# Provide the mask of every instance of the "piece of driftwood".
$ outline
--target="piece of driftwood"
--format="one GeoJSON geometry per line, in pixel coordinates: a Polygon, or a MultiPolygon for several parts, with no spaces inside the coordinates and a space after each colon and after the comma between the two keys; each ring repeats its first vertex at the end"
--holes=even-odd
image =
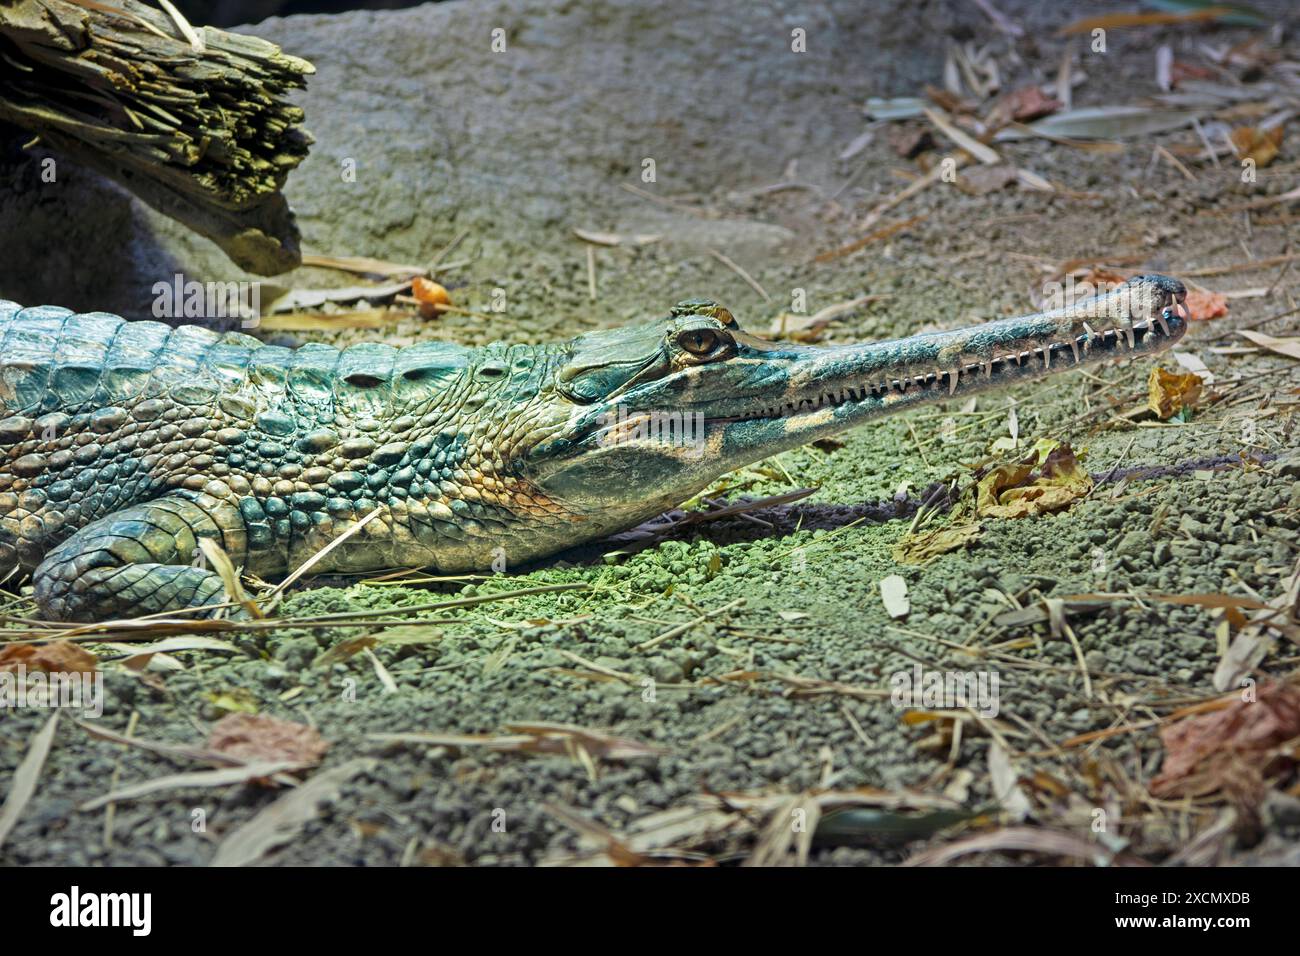
{"type": "Polygon", "coordinates": [[[46,145],[115,180],[155,208],[218,243],[236,264],[251,272],[271,276],[300,264],[299,231],[281,189],[289,173],[304,159],[313,140],[302,127],[303,111],[285,101],[287,92],[303,87],[313,65],[260,38],[189,25],[169,3],[170,13],[130,0],[0,0],[0,118],[37,134],[46,145]]]}

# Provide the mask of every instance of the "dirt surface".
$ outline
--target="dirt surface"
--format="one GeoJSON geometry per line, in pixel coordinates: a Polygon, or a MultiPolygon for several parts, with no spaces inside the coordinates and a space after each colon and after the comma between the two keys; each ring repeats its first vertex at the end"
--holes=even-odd
{"type": "MultiPolygon", "coordinates": [[[[1283,335],[1299,272],[1281,264],[1195,279],[1230,297],[1228,317],[1196,324],[1179,349],[1202,358],[1217,380],[1186,422],[1140,415],[1152,362],[1108,366],[885,420],[828,445],[794,450],[723,480],[718,497],[817,489],[803,501],[674,530],[638,550],[620,542],[472,582],[305,581],[280,608],[286,618],[374,610],[374,621],[346,628],[304,625],[230,637],[228,650],[181,651],[139,672],[100,646],[106,709],[97,726],[153,741],[203,746],[212,723],[239,707],[315,726],[332,747],[310,780],[347,765],[337,793],[267,861],[288,864],[526,864],[581,857],[661,810],[685,819],[676,837],[630,843],[730,861],[745,859],[825,792],[854,790],[910,809],[820,830],[809,859],[821,864],[890,863],[1019,820],[1084,842],[1095,859],[1280,861],[1300,832],[1300,803],[1276,775],[1249,799],[1160,799],[1149,789],[1165,758],[1159,725],[1218,695],[1212,679],[1231,629],[1223,611],[1149,595],[1225,594],[1268,601],[1282,592],[1300,553],[1300,460],[1294,418],[1300,366],[1239,337],[1240,326],[1283,335]],[[890,554],[936,482],[960,480],[1012,430],[1023,448],[1043,437],[1069,441],[1098,482],[1090,495],[1055,516],[986,520],[973,543],[922,566],[898,565],[890,554]],[[997,716],[895,704],[891,681],[915,668],[998,675],[997,716]],[[391,741],[374,734],[501,734],[538,721],[569,725],[647,745],[645,753],[611,753],[602,737],[542,755],[439,740],[391,741]],[[1113,595],[1060,627],[995,622],[1005,612],[1069,594],[1113,595]],[[400,608],[553,584],[579,588],[408,614],[400,608]],[[886,613],[878,582],[892,574],[905,579],[912,609],[904,620],[886,613]],[[344,639],[388,634],[368,652],[318,659],[344,639]],[[721,791],[742,809],[706,820],[694,809],[721,791]]],[[[837,158],[865,130],[867,97],[913,95],[941,82],[948,40],[992,45],[1010,88],[1056,76],[1063,14],[1039,5],[998,4],[1028,35],[1009,41],[973,3],[823,4],[804,19],[773,4],[565,4],[534,1],[269,21],[257,30],[319,68],[304,101],[318,145],[288,186],[308,251],[426,263],[464,232],[441,275],[460,305],[479,312],[504,288],[505,313],[400,323],[384,339],[543,340],[659,314],[689,295],[713,296],[760,333],[804,291],[809,312],[865,295],[880,297],[832,322],[823,341],[864,341],[1033,311],[1052,272],[1069,259],[1176,275],[1289,253],[1287,204],[1244,216],[1240,205],[1294,189],[1298,164],[1293,142],[1248,185],[1231,159],[1182,171],[1152,149],[1198,142],[1190,129],[1130,141],[1111,153],[1034,140],[995,144],[1004,159],[1057,185],[1053,192],[1011,187],[980,196],[937,183],[865,226],[868,214],[921,170],[892,149],[890,124],[849,160],[837,158]],[[663,235],[653,245],[597,249],[593,301],[585,250],[572,228],[663,235]],[[820,264],[812,256],[918,216],[901,231],[820,264]],[[794,28],[807,29],[807,54],[789,50],[794,28]],[[506,30],[507,52],[490,52],[493,28],[506,30]],[[642,181],[643,159],[655,159],[657,182],[642,181]],[[346,160],[357,160],[356,182],[339,177],[346,160]],[[715,252],[746,270],[762,294],[715,252]]],[[[12,149],[0,187],[0,297],[148,316],[151,284],[172,275],[237,280],[220,253],[91,176],[61,163],[58,189],[41,185],[36,162],[12,149]]],[[[2,863],[207,864],[229,836],[278,797],[265,785],[171,788],[86,811],[80,806],[118,787],[206,766],[92,738],[64,715],[35,795],[0,851],[2,863]]],[[[1167,42],[1182,59],[1262,33],[1243,27],[1195,25],[1111,31],[1105,55],[1081,50],[1076,106],[1125,104],[1154,93],[1155,47],[1167,42]]],[[[47,713],[0,711],[0,785],[4,790],[47,713]]],[[[1279,643],[1252,676],[1285,678],[1295,670],[1295,646],[1279,643]]],[[[961,862],[1074,862],[1080,855],[1012,852],[961,857],[961,862]]],[[[348,277],[307,268],[276,281],[301,287],[348,283],[348,277]]]]}

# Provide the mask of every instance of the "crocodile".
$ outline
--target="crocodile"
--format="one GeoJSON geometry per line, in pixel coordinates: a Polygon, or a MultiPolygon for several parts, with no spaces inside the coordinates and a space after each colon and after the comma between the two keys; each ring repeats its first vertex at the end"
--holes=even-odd
{"type": "Polygon", "coordinates": [[[48,620],[99,621],[166,612],[218,617],[232,611],[231,599],[199,540],[209,537],[244,573],[272,580],[317,557],[313,572],[348,572],[424,566],[454,573],[533,561],[634,526],[682,503],[730,470],[891,413],[1114,358],[1146,355],[1169,347],[1187,330],[1186,290],[1176,279],[1145,274],[1093,299],[1034,314],[869,344],[815,346],[769,341],[745,332],[730,311],[707,299],[683,301],[657,321],[585,333],[567,342],[537,345],[497,343],[474,349],[446,343],[275,346],[244,334],[0,301],[0,577],[30,575],[39,613],[48,620]]]}

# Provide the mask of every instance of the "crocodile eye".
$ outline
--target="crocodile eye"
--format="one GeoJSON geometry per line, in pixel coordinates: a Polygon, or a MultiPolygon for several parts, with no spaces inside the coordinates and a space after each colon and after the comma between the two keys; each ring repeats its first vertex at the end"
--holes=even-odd
{"type": "Polygon", "coordinates": [[[707,328],[692,328],[681,331],[677,338],[678,345],[690,354],[701,357],[709,355],[716,351],[721,342],[721,338],[717,331],[707,328]]]}

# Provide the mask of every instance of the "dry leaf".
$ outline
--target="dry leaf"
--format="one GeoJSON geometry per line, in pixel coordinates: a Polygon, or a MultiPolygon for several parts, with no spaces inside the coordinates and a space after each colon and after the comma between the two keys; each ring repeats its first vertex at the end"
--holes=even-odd
{"type": "Polygon", "coordinates": [[[1248,125],[1231,130],[1230,138],[1237,152],[1238,159],[1242,161],[1251,160],[1259,167],[1268,166],[1279,152],[1283,136],[1283,127],[1279,125],[1265,131],[1248,125]]]}
{"type": "Polygon", "coordinates": [[[901,564],[923,564],[942,554],[957,550],[977,538],[981,528],[977,521],[916,533],[908,533],[893,546],[892,555],[895,562],[901,564]]]}
{"type": "Polygon", "coordinates": [[[888,140],[891,147],[899,156],[908,159],[914,159],[922,153],[935,148],[935,142],[931,130],[927,127],[919,128],[909,125],[892,128],[888,133],[888,140]]]}
{"type": "Polygon", "coordinates": [[[223,838],[211,862],[210,866],[242,866],[252,864],[296,837],[305,825],[318,816],[320,806],[336,799],[345,783],[355,776],[372,771],[379,762],[370,758],[360,758],[318,773],[309,781],[290,791],[260,811],[252,819],[231,831],[223,838]]]}
{"type": "Polygon", "coordinates": [[[0,809],[0,846],[2,846],[34,793],[57,729],[59,710],[55,709],[40,731],[36,733],[22,761],[15,770],[8,784],[8,791],[3,805],[0,809]]]}
{"type": "Polygon", "coordinates": [[[441,284],[425,278],[415,278],[412,282],[411,293],[418,303],[421,316],[427,319],[437,317],[442,310],[440,307],[452,304],[448,291],[441,284]]]}
{"type": "Polygon", "coordinates": [[[641,234],[625,235],[616,233],[587,230],[575,227],[573,231],[577,237],[589,243],[605,246],[634,245],[643,245],[650,244],[660,241],[663,237],[659,234],[641,234]]]}
{"type": "Polygon", "coordinates": [[[1263,778],[1294,762],[1294,758],[1278,752],[1277,746],[1300,736],[1300,689],[1288,684],[1273,682],[1259,684],[1256,700],[1235,700],[1221,710],[1193,717],[1164,727],[1160,735],[1167,752],[1160,775],[1151,782],[1151,792],[1158,796],[1198,796],[1221,791],[1248,804],[1263,795],[1263,778]]]}
{"type": "Polygon", "coordinates": [[[1095,139],[1111,140],[1152,135],[1189,126],[1198,115],[1195,111],[1157,109],[1135,106],[1116,106],[1078,109],[1053,114],[1027,125],[1005,128],[997,133],[996,140],[1012,140],[1035,136],[1050,138],[1082,140],[1095,139]]]}
{"type": "Polygon", "coordinates": [[[949,139],[968,154],[981,163],[990,165],[999,163],[1003,160],[998,153],[958,127],[947,117],[927,108],[923,112],[927,119],[949,139]]]}
{"type": "Polygon", "coordinates": [[[878,120],[896,120],[912,118],[921,116],[926,104],[926,99],[918,97],[900,97],[891,99],[877,98],[868,98],[864,112],[868,118],[878,120]]]}
{"type": "Polygon", "coordinates": [[[1093,485],[1091,477],[1079,464],[1069,444],[1041,438],[1027,457],[1016,462],[998,466],[980,478],[976,485],[973,505],[976,516],[1011,518],[1027,517],[1057,511],[1088,494],[1093,485]]]}
{"type": "Polygon", "coordinates": [[[412,283],[408,280],[384,285],[357,286],[329,289],[301,289],[285,290],[283,294],[277,296],[269,303],[271,313],[290,312],[317,308],[332,303],[346,303],[361,300],[373,301],[390,298],[407,290],[412,283]]]}
{"type": "Polygon", "coordinates": [[[902,865],[908,867],[945,865],[965,854],[984,852],[1028,852],[1053,856],[1074,857],[1100,865],[1112,858],[1113,852],[1100,843],[1092,843],[1073,833],[1038,827],[1012,827],[969,837],[929,849],[907,859],[902,865]]]}
{"type": "Polygon", "coordinates": [[[953,183],[967,195],[982,196],[1003,189],[1019,181],[1019,172],[1016,167],[1006,164],[992,166],[980,165],[962,170],[953,183]]]}
{"type": "Polygon", "coordinates": [[[1009,122],[1030,122],[1061,110],[1064,105],[1060,100],[1045,95],[1039,86],[1031,85],[1011,91],[1000,98],[986,118],[986,126],[997,129],[1009,122]]]}
{"type": "Polygon", "coordinates": [[[1263,333],[1251,330],[1239,330],[1239,334],[1253,342],[1271,351],[1291,358],[1300,359],[1300,337],[1279,338],[1263,333]]]}
{"type": "Polygon", "coordinates": [[[1192,320],[1197,321],[1206,321],[1227,315],[1228,311],[1227,297],[1219,293],[1197,290],[1190,290],[1184,303],[1192,320]]]}
{"type": "Polygon", "coordinates": [[[1163,420],[1168,419],[1183,409],[1194,406],[1200,398],[1203,384],[1202,379],[1194,373],[1179,373],[1167,371],[1158,366],[1151,370],[1148,380],[1148,407],[1163,420]]]}
{"type": "Polygon", "coordinates": [[[213,770],[195,771],[169,775],[127,786],[81,804],[78,809],[85,813],[110,803],[120,802],[168,789],[183,789],[199,787],[218,787],[241,783],[264,781],[279,774],[304,769],[305,764],[281,760],[277,761],[261,761],[213,770]]]}
{"type": "Polygon", "coordinates": [[[1020,776],[1005,746],[997,738],[993,738],[989,743],[988,762],[992,787],[992,795],[1012,822],[1021,823],[1032,811],[1032,804],[1019,783],[1020,776]]]}
{"type": "Polygon", "coordinates": [[[1213,385],[1215,381],[1214,374],[1197,354],[1174,350],[1171,354],[1181,367],[1190,372],[1198,375],[1205,386],[1213,385]]]}
{"type": "Polygon", "coordinates": [[[51,673],[94,673],[97,668],[97,659],[95,655],[77,644],[63,639],[44,644],[9,644],[0,649],[0,671],[16,669],[20,663],[29,671],[41,670],[51,673]]]}
{"type": "Polygon", "coordinates": [[[283,761],[309,765],[318,763],[330,745],[313,727],[268,716],[236,713],[223,717],[212,728],[207,746],[210,750],[252,761],[283,761]]]}

